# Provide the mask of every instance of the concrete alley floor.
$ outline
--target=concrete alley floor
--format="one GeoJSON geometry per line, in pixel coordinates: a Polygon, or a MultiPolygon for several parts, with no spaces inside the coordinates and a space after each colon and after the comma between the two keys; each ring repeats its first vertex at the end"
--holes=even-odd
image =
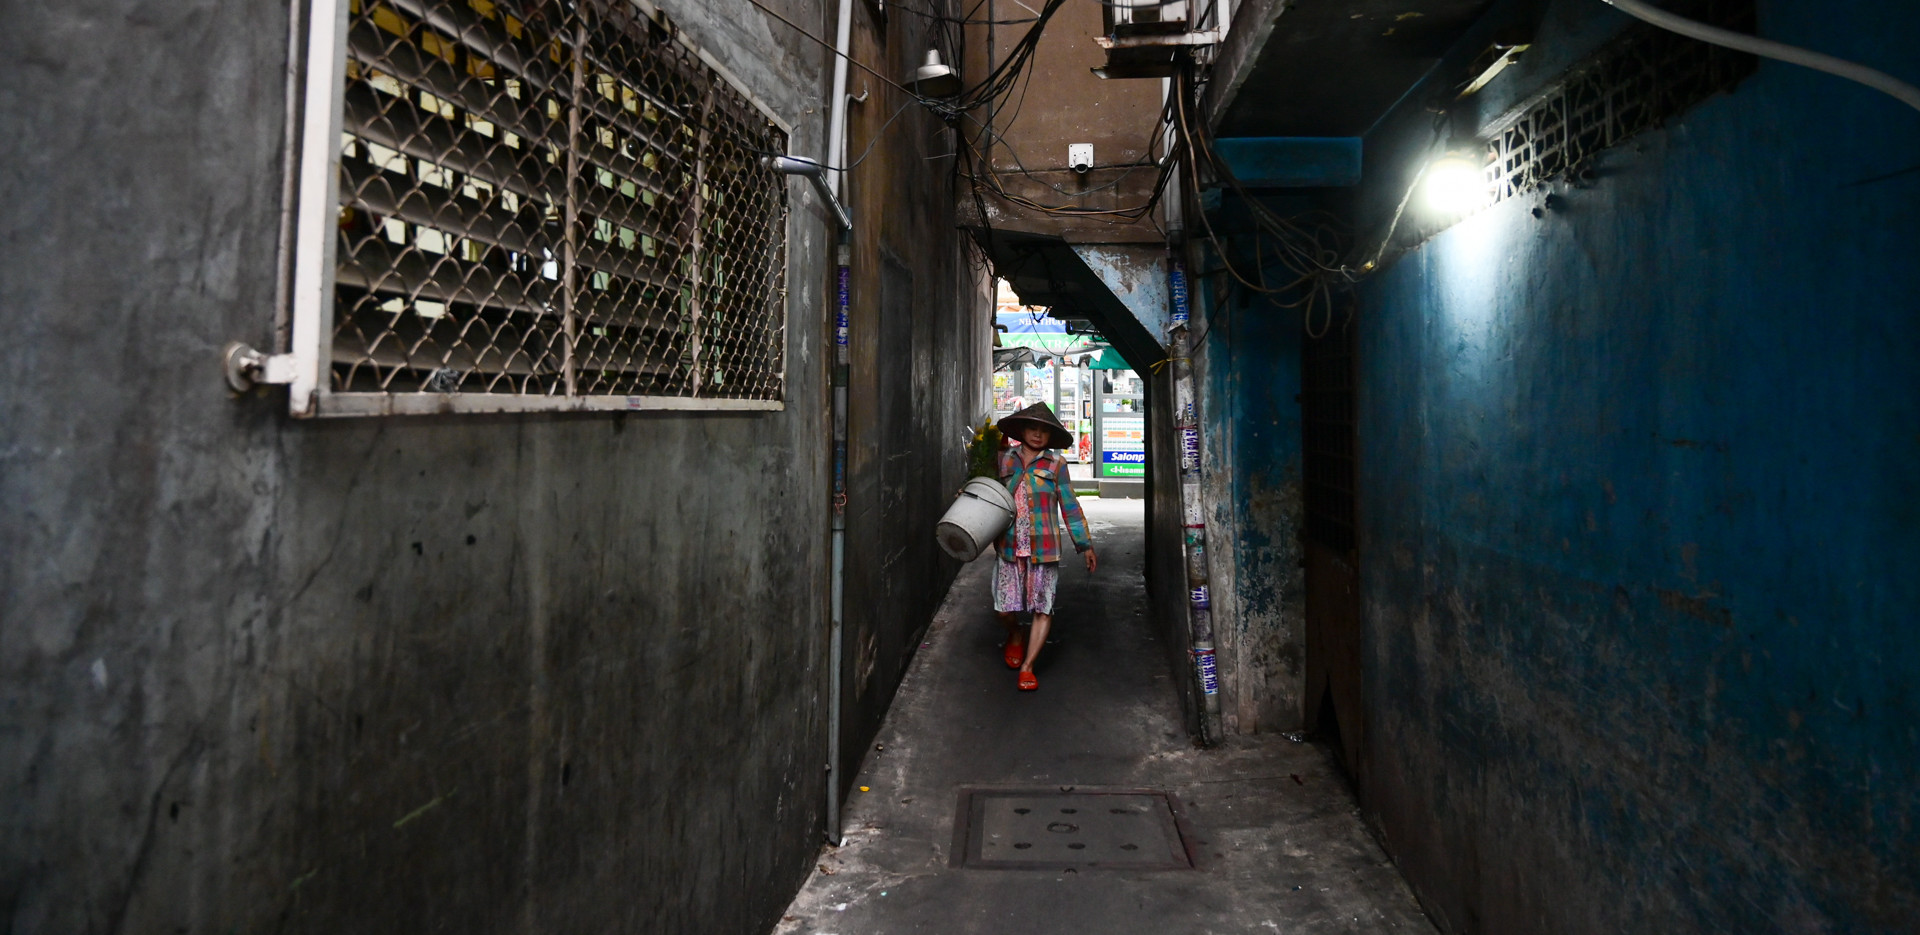
{"type": "Polygon", "coordinates": [[[1434,933],[1397,871],[1365,829],[1346,787],[1320,748],[1276,735],[1236,738],[1214,750],[1196,749],[1186,735],[1160,641],[1149,628],[1143,574],[1143,502],[1090,499],[1084,502],[1102,564],[1092,579],[1076,561],[1062,569],[1054,636],[1036,666],[1040,690],[1022,694],[999,656],[1002,632],[989,607],[990,556],[965,567],[925,638],[846,805],[844,845],[824,848],[816,869],[776,927],[777,935],[1074,935],[1078,933],[1434,933]],[[1198,845],[1198,867],[1191,870],[1008,870],[952,866],[957,800],[963,788],[1154,788],[1175,794],[1198,845]]]}

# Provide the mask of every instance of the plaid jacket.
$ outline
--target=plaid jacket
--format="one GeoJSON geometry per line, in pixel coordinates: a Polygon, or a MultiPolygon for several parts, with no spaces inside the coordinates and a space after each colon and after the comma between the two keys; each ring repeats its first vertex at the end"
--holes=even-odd
{"type": "MultiPolygon", "coordinates": [[[[1036,563],[1058,562],[1061,558],[1059,527],[1054,515],[1057,509],[1065,518],[1076,552],[1083,552],[1092,547],[1083,512],[1072,490],[1067,464],[1057,450],[1048,449],[1034,459],[1029,469],[1022,471],[1017,446],[1001,452],[998,465],[999,475],[1010,491],[1017,491],[1016,480],[1027,486],[1032,528],[1032,561],[1036,563]]],[[[1015,531],[1011,528],[1000,537],[999,554],[1002,559],[1012,561],[1016,558],[1015,531]]]]}

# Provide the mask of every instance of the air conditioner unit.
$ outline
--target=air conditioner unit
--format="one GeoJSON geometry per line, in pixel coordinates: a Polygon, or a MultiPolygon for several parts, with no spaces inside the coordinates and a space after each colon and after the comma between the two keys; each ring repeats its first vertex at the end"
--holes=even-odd
{"type": "Polygon", "coordinates": [[[1107,34],[1111,36],[1153,34],[1186,31],[1189,27],[1189,0],[1108,0],[1105,4],[1107,34]]]}
{"type": "Polygon", "coordinates": [[[1095,42],[1107,52],[1107,63],[1092,70],[1102,78],[1156,78],[1170,76],[1176,71],[1176,48],[1209,46],[1220,41],[1225,32],[1218,24],[1225,20],[1218,1],[1202,7],[1195,6],[1197,0],[1102,0],[1105,35],[1095,36],[1095,42]]]}

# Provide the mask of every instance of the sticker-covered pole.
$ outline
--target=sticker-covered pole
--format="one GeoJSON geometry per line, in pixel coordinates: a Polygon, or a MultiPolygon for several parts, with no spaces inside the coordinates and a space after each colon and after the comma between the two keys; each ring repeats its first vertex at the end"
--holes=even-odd
{"type": "Polygon", "coordinates": [[[1183,542],[1188,600],[1189,645],[1197,691],[1203,704],[1200,742],[1210,745],[1221,740],[1221,709],[1212,624],[1206,528],[1202,486],[1202,435],[1189,346],[1190,299],[1184,263],[1176,257],[1170,261],[1169,283],[1172,305],[1169,332],[1169,357],[1173,370],[1175,422],[1180,448],[1180,487],[1183,542]]]}

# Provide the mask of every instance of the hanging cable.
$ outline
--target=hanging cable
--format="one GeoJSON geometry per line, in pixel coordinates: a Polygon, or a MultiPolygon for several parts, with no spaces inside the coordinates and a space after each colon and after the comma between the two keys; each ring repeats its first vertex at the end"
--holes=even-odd
{"type": "Polygon", "coordinates": [[[1255,279],[1243,274],[1229,257],[1205,211],[1196,212],[1226,271],[1246,288],[1268,295],[1277,306],[1294,307],[1315,303],[1327,284],[1319,280],[1337,273],[1338,250],[1322,241],[1321,233],[1304,231],[1294,219],[1286,218],[1268,208],[1243,187],[1224,160],[1212,148],[1209,127],[1190,119],[1186,106],[1194,93],[1190,72],[1183,72],[1176,88],[1176,127],[1185,151],[1193,154],[1190,178],[1195,194],[1201,187],[1199,171],[1203,165],[1235,192],[1240,202],[1247,207],[1257,230],[1273,237],[1278,261],[1297,277],[1292,282],[1272,287],[1264,282],[1263,246],[1255,245],[1255,279]],[[1280,294],[1296,294],[1301,287],[1310,285],[1307,297],[1291,304],[1270,297],[1280,294]]]}
{"type": "Polygon", "coordinates": [[[1176,82],[1174,126],[1184,152],[1192,154],[1192,164],[1187,175],[1195,196],[1202,186],[1200,171],[1203,167],[1235,194],[1239,203],[1246,207],[1253,223],[1252,276],[1245,274],[1232,260],[1205,210],[1195,212],[1222,266],[1215,272],[1226,272],[1243,287],[1266,296],[1267,301],[1282,309],[1300,309],[1305,333],[1311,338],[1323,337],[1333,326],[1338,305],[1334,290],[1352,280],[1345,267],[1339,265],[1340,235],[1329,220],[1314,223],[1311,231],[1304,226],[1313,215],[1289,218],[1276,212],[1247,190],[1213,146],[1210,126],[1190,118],[1188,104],[1199,97],[1191,70],[1183,71],[1176,82]],[[1272,256],[1295,278],[1275,286],[1267,281],[1268,240],[1272,240],[1272,256]]]}
{"type": "Polygon", "coordinates": [[[1920,88],[1878,70],[1821,53],[1708,25],[1659,9],[1639,0],[1601,0],[1625,13],[1657,27],[1704,42],[1829,73],[1864,85],[1887,94],[1920,111],[1920,88]]]}
{"type": "Polygon", "coordinates": [[[814,34],[768,6],[760,0],[748,0],[749,3],[788,26],[804,37],[822,46],[834,55],[843,58],[853,66],[858,68],[884,83],[923,103],[932,103],[900,83],[880,73],[849,55],[842,53],[829,41],[814,34]]]}
{"type": "Polygon", "coordinates": [[[895,110],[874,134],[860,155],[841,168],[842,171],[850,171],[863,163],[884,136],[889,128],[898,120],[899,116],[919,101],[911,98],[895,110]]]}

